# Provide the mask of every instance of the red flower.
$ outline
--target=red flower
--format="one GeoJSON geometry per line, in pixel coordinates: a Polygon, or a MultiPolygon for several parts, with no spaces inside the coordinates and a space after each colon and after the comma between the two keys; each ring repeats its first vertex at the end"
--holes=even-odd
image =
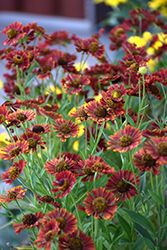
{"type": "Polygon", "coordinates": [[[71,250],[69,249],[78,250],[96,250],[95,245],[92,238],[89,236],[85,234],[79,229],[77,230],[71,234],[70,234],[67,236],[59,237],[59,249],[62,250],[71,250]]]}
{"type": "Polygon", "coordinates": [[[131,160],[133,160],[135,165],[139,170],[143,172],[147,171],[151,172],[153,169],[153,175],[155,176],[159,174],[159,169],[160,165],[155,161],[157,160],[152,158],[152,157],[147,151],[145,147],[141,148],[138,152],[137,151],[133,157],[135,158],[131,160]]]}
{"type": "Polygon", "coordinates": [[[51,188],[52,193],[59,193],[54,197],[57,198],[59,197],[60,199],[65,196],[69,193],[70,193],[71,190],[73,186],[74,182],[76,182],[76,178],[75,178],[74,174],[69,171],[66,170],[61,172],[55,175],[56,182],[53,182],[52,186],[56,186],[56,188],[52,189],[51,188]]]}
{"type": "Polygon", "coordinates": [[[75,175],[80,176],[84,176],[81,181],[85,182],[84,183],[89,181],[89,182],[93,181],[95,173],[97,173],[96,178],[97,179],[99,178],[103,175],[107,175],[112,173],[116,171],[115,170],[114,168],[109,166],[101,157],[95,156],[89,156],[89,158],[84,161],[80,161],[78,162],[79,168],[78,170],[80,171],[75,175]]]}
{"type": "Polygon", "coordinates": [[[69,112],[71,113],[69,115],[74,118],[76,118],[82,122],[82,121],[86,121],[88,118],[88,116],[85,111],[85,106],[84,105],[79,107],[78,108],[76,111],[69,112]]]}
{"type": "Polygon", "coordinates": [[[42,136],[39,135],[39,134],[31,132],[26,132],[28,133],[25,133],[20,136],[20,140],[23,141],[27,141],[29,146],[28,150],[25,152],[28,153],[32,148],[32,152],[36,152],[37,150],[37,145],[40,145],[41,149],[42,149],[46,148],[42,145],[46,144],[46,142],[44,142],[42,136]]]}
{"type": "Polygon", "coordinates": [[[113,151],[117,151],[121,153],[123,153],[127,151],[129,151],[134,148],[136,148],[141,141],[142,136],[139,129],[137,129],[129,125],[126,125],[125,127],[118,132],[116,132],[113,136],[109,136],[109,139],[112,141],[107,141],[107,143],[110,147],[107,149],[112,149],[113,151]]]}
{"type": "Polygon", "coordinates": [[[44,247],[46,248],[44,249],[51,250],[51,243],[52,241],[55,242],[53,239],[55,235],[56,235],[59,230],[59,224],[55,219],[51,219],[49,222],[45,222],[45,225],[44,223],[43,228],[40,228],[37,238],[34,242],[35,243],[41,243],[37,245],[35,245],[35,249],[36,248],[40,249],[44,247]]]}
{"type": "Polygon", "coordinates": [[[7,118],[7,116],[9,112],[7,109],[8,108],[4,105],[1,105],[0,108],[0,124],[2,124],[7,118]]]}
{"type": "Polygon", "coordinates": [[[27,151],[28,147],[28,142],[24,141],[16,141],[16,144],[15,142],[11,143],[6,147],[1,149],[2,150],[0,151],[5,153],[0,153],[0,157],[5,160],[9,160],[9,159],[13,160],[13,159],[26,151],[27,151]]]}
{"type": "Polygon", "coordinates": [[[11,184],[14,180],[18,178],[21,172],[22,173],[24,169],[24,168],[27,163],[25,160],[21,159],[19,162],[15,162],[6,172],[1,175],[1,179],[5,182],[11,184]]]}
{"type": "Polygon", "coordinates": [[[6,55],[6,59],[8,62],[7,66],[8,68],[12,68],[14,64],[15,67],[18,66],[18,69],[23,69],[28,68],[30,64],[29,62],[29,58],[26,52],[22,51],[23,50],[19,50],[17,51],[13,51],[9,53],[6,55]]]}
{"type": "Polygon", "coordinates": [[[26,128],[26,131],[29,132],[33,132],[39,134],[45,134],[51,132],[51,128],[50,130],[51,125],[47,123],[45,124],[39,123],[41,124],[35,124],[31,125],[32,129],[28,128],[26,128]]]}
{"type": "Polygon", "coordinates": [[[53,132],[59,133],[55,136],[61,137],[60,141],[66,141],[66,138],[69,138],[70,136],[74,138],[75,137],[76,137],[79,132],[79,126],[74,124],[70,119],[69,121],[62,119],[57,119],[53,125],[53,128],[56,130],[53,132]]]}
{"type": "Polygon", "coordinates": [[[47,223],[50,219],[54,219],[55,220],[59,223],[59,227],[60,231],[59,230],[58,235],[61,235],[62,233],[66,234],[66,235],[71,233],[75,231],[77,226],[77,220],[73,214],[69,212],[65,209],[61,208],[59,209],[57,208],[52,211],[47,212],[45,217],[43,219],[43,223],[44,227],[46,222],[47,223]]]}
{"type": "Polygon", "coordinates": [[[70,93],[68,94],[72,94],[77,93],[81,91],[82,91],[83,86],[87,85],[91,82],[90,81],[84,74],[83,76],[81,75],[70,74],[65,77],[66,78],[61,80],[63,87],[67,90],[65,91],[70,93]]]}
{"type": "Polygon", "coordinates": [[[122,202],[125,201],[126,198],[130,199],[133,196],[137,195],[137,191],[135,187],[134,187],[136,184],[139,185],[140,181],[138,176],[135,173],[135,178],[134,180],[134,175],[131,171],[125,170],[121,170],[116,173],[113,174],[109,179],[106,185],[106,189],[109,190],[111,190],[115,195],[116,193],[116,198],[120,201],[122,197],[122,202]],[[130,184],[131,182],[132,184],[132,185],[130,184]]]}
{"type": "Polygon", "coordinates": [[[99,123],[102,123],[104,121],[112,120],[114,119],[102,105],[102,104],[97,101],[93,100],[95,101],[91,101],[86,105],[85,110],[85,111],[89,117],[89,119],[91,119],[99,123]]]}
{"type": "Polygon", "coordinates": [[[6,119],[10,122],[14,120],[19,122],[21,123],[25,123],[23,122],[29,121],[35,119],[35,112],[32,110],[24,110],[20,109],[8,115],[8,119],[6,119]]]}
{"type": "Polygon", "coordinates": [[[14,200],[19,199],[23,199],[23,196],[27,190],[28,189],[22,190],[22,186],[18,186],[13,188],[12,188],[8,190],[6,190],[7,195],[6,193],[6,195],[1,194],[0,197],[0,202],[3,203],[9,203],[14,200]]]}
{"type": "Polygon", "coordinates": [[[15,233],[19,235],[23,229],[29,229],[33,227],[37,226],[38,230],[41,226],[41,219],[43,218],[44,214],[41,212],[36,212],[35,215],[31,213],[24,215],[22,219],[22,223],[13,223],[13,227],[15,231],[15,233]]]}
{"type": "Polygon", "coordinates": [[[157,159],[156,162],[161,165],[165,165],[167,162],[167,137],[165,136],[160,137],[156,136],[150,139],[152,140],[145,143],[145,145],[146,149],[150,155],[151,155],[153,159],[157,159]]]}
{"type": "Polygon", "coordinates": [[[39,201],[39,203],[43,203],[41,202],[51,204],[55,207],[58,208],[62,207],[61,206],[61,204],[57,203],[59,202],[54,201],[54,198],[48,195],[45,195],[41,197],[37,194],[36,193],[36,197],[39,201]]]}
{"type": "Polygon", "coordinates": [[[83,211],[83,208],[88,215],[89,216],[93,215],[96,219],[102,219],[101,214],[103,215],[105,220],[109,219],[110,221],[113,216],[114,218],[114,214],[117,209],[117,205],[115,204],[116,198],[114,197],[112,192],[108,191],[105,190],[105,188],[99,187],[99,188],[92,190],[93,195],[89,192],[83,202],[83,204],[86,206],[79,206],[78,209],[83,211]]]}
{"type": "Polygon", "coordinates": [[[48,161],[46,162],[44,167],[48,173],[52,174],[51,175],[62,172],[63,171],[68,170],[72,172],[74,171],[75,173],[75,169],[76,165],[74,161],[75,160],[69,159],[66,157],[62,158],[59,158],[61,159],[55,158],[50,161],[48,161]]]}
{"type": "Polygon", "coordinates": [[[25,38],[23,37],[27,34],[22,32],[23,28],[23,26],[21,22],[15,22],[13,23],[8,26],[6,26],[6,28],[2,31],[1,32],[2,34],[6,34],[7,36],[7,37],[4,42],[4,45],[12,45],[16,43],[17,41],[18,43],[19,38],[25,38]]]}
{"type": "Polygon", "coordinates": [[[105,54],[105,49],[104,45],[101,45],[100,42],[99,42],[94,38],[89,38],[87,39],[77,39],[74,43],[74,44],[77,48],[75,49],[79,52],[83,51],[83,53],[88,53],[86,54],[90,53],[93,57],[100,58],[105,54]]]}

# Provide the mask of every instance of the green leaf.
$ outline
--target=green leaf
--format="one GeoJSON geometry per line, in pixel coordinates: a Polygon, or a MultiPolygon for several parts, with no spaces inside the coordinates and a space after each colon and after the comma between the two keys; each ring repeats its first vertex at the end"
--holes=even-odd
{"type": "Polygon", "coordinates": [[[137,239],[133,246],[131,250],[139,250],[144,249],[142,248],[146,245],[145,244],[142,237],[141,237],[137,239]]]}
{"type": "Polygon", "coordinates": [[[36,74],[32,74],[29,78],[28,76],[24,84],[24,88],[28,87],[32,81],[33,81],[36,76],[36,74]]]}
{"type": "Polygon", "coordinates": [[[126,210],[128,209],[123,209],[123,211],[125,211],[132,220],[142,226],[149,230],[149,231],[155,235],[156,235],[155,231],[151,223],[142,215],[141,214],[134,211],[126,210]]]}
{"type": "Polygon", "coordinates": [[[118,219],[119,223],[124,231],[126,233],[127,233],[128,238],[130,239],[131,229],[130,225],[129,224],[121,215],[117,214],[118,219]]]}
{"type": "Polygon", "coordinates": [[[155,250],[155,245],[148,239],[144,237],[143,238],[145,243],[149,248],[151,250],[155,250]]]}
{"type": "Polygon", "coordinates": [[[161,196],[159,196],[155,193],[149,190],[149,192],[151,196],[155,201],[159,203],[163,206],[164,206],[164,203],[160,197],[161,196]]]}
{"type": "Polygon", "coordinates": [[[135,224],[135,227],[139,234],[140,234],[144,237],[142,238],[145,239],[150,240],[147,242],[151,242],[155,247],[155,244],[151,236],[146,229],[145,229],[137,223],[133,223],[135,224]]]}
{"type": "Polygon", "coordinates": [[[144,173],[141,178],[140,187],[140,193],[145,190],[146,184],[146,173],[144,173]]]}
{"type": "Polygon", "coordinates": [[[125,116],[128,122],[129,122],[131,126],[136,127],[136,126],[133,120],[129,115],[125,114],[125,116]]]}

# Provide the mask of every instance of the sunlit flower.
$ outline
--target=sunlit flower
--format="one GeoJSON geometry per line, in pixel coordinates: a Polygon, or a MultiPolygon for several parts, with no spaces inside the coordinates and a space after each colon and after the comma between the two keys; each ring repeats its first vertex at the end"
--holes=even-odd
{"type": "Polygon", "coordinates": [[[21,172],[22,173],[24,169],[24,168],[27,163],[25,160],[21,159],[19,162],[15,162],[5,173],[2,173],[1,178],[4,182],[11,184],[14,180],[18,178],[21,172]]]}
{"type": "Polygon", "coordinates": [[[34,242],[35,243],[41,243],[37,245],[35,245],[35,249],[36,248],[40,249],[44,247],[46,248],[44,249],[51,250],[51,242],[56,242],[53,239],[55,235],[56,235],[59,230],[59,224],[55,219],[51,219],[49,222],[45,222],[45,225],[44,223],[43,228],[40,228],[37,238],[34,242]]]}
{"type": "Polygon", "coordinates": [[[1,194],[0,197],[0,203],[9,203],[14,200],[19,199],[23,199],[23,196],[27,190],[27,189],[22,190],[22,186],[18,186],[13,188],[12,188],[8,190],[6,190],[6,195],[1,194]]]}
{"type": "Polygon", "coordinates": [[[29,213],[30,214],[25,214],[22,219],[22,223],[15,223],[14,221],[13,226],[13,227],[15,231],[15,233],[19,235],[23,229],[27,229],[37,226],[38,230],[41,226],[41,219],[43,218],[44,214],[41,212],[36,212],[35,214],[29,213]]]}
{"type": "Polygon", "coordinates": [[[57,133],[59,133],[55,135],[62,138],[60,140],[62,141],[66,141],[66,138],[73,137],[73,138],[77,136],[79,132],[79,127],[76,123],[76,126],[70,119],[69,121],[62,119],[57,119],[53,125],[54,130],[55,128],[54,132],[57,133]]]}
{"type": "Polygon", "coordinates": [[[56,182],[54,181],[52,185],[52,186],[56,186],[55,187],[54,189],[51,189],[52,193],[59,193],[54,197],[57,198],[59,197],[60,199],[65,196],[69,193],[70,193],[71,189],[72,189],[73,185],[76,181],[75,175],[69,171],[66,170],[56,174],[55,176],[56,182]]]}
{"type": "Polygon", "coordinates": [[[152,0],[148,2],[148,6],[152,9],[154,10],[159,9],[160,9],[161,13],[166,17],[167,17],[167,11],[166,4],[166,0],[152,0]]]}
{"type": "Polygon", "coordinates": [[[105,220],[109,219],[110,221],[113,216],[114,218],[114,214],[117,209],[117,205],[115,203],[116,199],[111,191],[106,191],[105,188],[100,187],[96,189],[94,189],[88,193],[86,198],[84,199],[83,203],[85,206],[80,205],[79,207],[78,205],[78,209],[86,212],[88,215],[89,216],[93,215],[95,218],[102,219],[102,215],[101,217],[102,214],[105,220]],[[93,195],[91,193],[92,191],[93,195]]]}
{"type": "Polygon", "coordinates": [[[144,147],[139,150],[139,151],[135,153],[133,157],[135,158],[133,159],[135,166],[141,171],[143,172],[148,171],[150,172],[153,171],[153,175],[155,176],[159,174],[159,169],[160,165],[155,161],[157,160],[152,158],[152,157],[147,151],[145,147],[144,147]]]}
{"type": "Polygon", "coordinates": [[[45,222],[49,221],[50,219],[54,219],[59,223],[59,227],[60,231],[59,230],[58,235],[61,235],[62,233],[66,234],[66,235],[71,233],[75,231],[77,226],[77,220],[75,216],[71,213],[66,210],[66,209],[61,208],[59,209],[57,208],[52,211],[47,212],[45,217],[43,218],[44,224],[45,226],[45,222]]]}
{"type": "Polygon", "coordinates": [[[69,249],[78,250],[96,250],[95,245],[92,238],[89,236],[85,234],[79,229],[77,230],[71,234],[70,234],[67,236],[59,237],[59,249],[62,250],[71,250],[69,249]]]}
{"type": "Polygon", "coordinates": [[[17,50],[19,51],[13,51],[7,54],[6,57],[7,63],[8,61],[7,67],[12,68],[13,66],[13,65],[18,67],[18,69],[23,69],[28,68],[30,64],[29,62],[29,58],[27,54],[25,54],[27,53],[21,50],[17,50]]]}
{"type": "Polygon", "coordinates": [[[151,155],[153,159],[156,159],[156,162],[161,165],[165,165],[167,162],[167,137],[165,136],[160,137],[156,136],[150,139],[152,140],[145,143],[145,145],[146,149],[150,155],[151,155]]]}
{"type": "Polygon", "coordinates": [[[135,179],[134,180],[134,175],[131,171],[125,170],[121,170],[116,173],[115,173],[109,178],[105,188],[108,190],[111,190],[115,195],[116,193],[116,198],[120,201],[122,197],[122,202],[125,201],[126,198],[130,199],[132,196],[136,196],[138,192],[137,191],[135,187],[133,187],[137,184],[138,186],[140,182],[139,178],[136,173],[135,175],[135,179]],[[131,182],[132,184],[132,185],[130,184],[131,182]]]}
{"type": "Polygon", "coordinates": [[[6,26],[6,28],[2,31],[1,32],[2,34],[6,34],[7,36],[7,37],[4,42],[4,45],[11,45],[17,42],[18,42],[19,38],[23,38],[26,34],[22,32],[23,28],[23,26],[21,22],[15,22],[13,23],[8,26],[6,26]]]}
{"type": "Polygon", "coordinates": [[[90,80],[84,75],[82,75],[70,74],[66,76],[64,80],[63,78],[61,81],[64,89],[65,87],[67,93],[68,91],[70,95],[71,94],[72,94],[80,92],[84,86],[89,84],[90,82],[90,80]]]}
{"type": "Polygon", "coordinates": [[[35,112],[32,110],[24,110],[20,109],[14,112],[9,114],[7,120],[8,118],[9,123],[10,122],[13,120],[15,120],[21,123],[35,119],[35,112]]]}
{"type": "Polygon", "coordinates": [[[1,149],[0,157],[5,160],[11,160],[9,159],[13,160],[13,159],[26,151],[27,151],[27,150],[29,146],[27,141],[18,141],[15,143],[16,142],[11,143],[7,146],[6,147],[1,149]]]}
{"type": "Polygon", "coordinates": [[[107,144],[111,147],[108,147],[108,149],[112,149],[114,151],[118,151],[121,153],[125,153],[123,152],[129,151],[134,148],[136,148],[141,141],[142,136],[140,130],[133,127],[129,125],[126,125],[124,128],[117,132],[112,136],[109,136],[109,139],[112,141],[107,141],[107,144]]]}
{"type": "Polygon", "coordinates": [[[26,133],[25,133],[20,136],[20,140],[23,141],[27,141],[29,146],[28,151],[27,149],[27,153],[31,150],[33,151],[31,152],[36,152],[37,150],[37,146],[38,144],[41,148],[42,149],[46,148],[42,145],[46,144],[46,142],[44,142],[42,136],[39,135],[39,134],[32,132],[28,132],[26,133]]]}

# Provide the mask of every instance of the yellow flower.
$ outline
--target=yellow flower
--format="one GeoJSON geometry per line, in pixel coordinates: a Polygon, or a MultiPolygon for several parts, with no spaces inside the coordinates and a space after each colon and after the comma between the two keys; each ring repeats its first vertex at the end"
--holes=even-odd
{"type": "Polygon", "coordinates": [[[165,0],[150,0],[152,1],[148,2],[148,5],[150,8],[151,9],[155,10],[153,9],[159,9],[162,14],[167,17],[167,1],[165,0]]]}
{"type": "Polygon", "coordinates": [[[59,89],[61,88],[56,87],[56,88],[52,85],[48,86],[48,87],[45,91],[46,94],[48,94],[52,92],[56,92],[56,94],[60,94],[63,92],[59,89]]]}
{"type": "Polygon", "coordinates": [[[0,151],[1,153],[1,148],[6,147],[9,143],[8,139],[9,141],[9,137],[7,133],[6,132],[2,132],[1,134],[0,132],[0,151]]]}
{"type": "Polygon", "coordinates": [[[79,140],[76,140],[73,145],[73,150],[77,152],[78,152],[79,148],[79,140]]]}
{"type": "Polygon", "coordinates": [[[124,3],[125,3],[129,0],[94,0],[95,4],[99,4],[99,3],[103,2],[107,5],[111,6],[112,7],[117,7],[119,4],[124,3]]]}
{"type": "Polygon", "coordinates": [[[86,68],[88,68],[89,65],[87,63],[84,63],[84,65],[83,65],[83,62],[80,63],[75,63],[75,65],[74,65],[77,70],[80,71],[81,70],[81,71],[84,71],[86,68]],[[83,66],[82,65],[83,65],[83,66]],[[82,70],[81,69],[82,69],[82,70]]]}
{"type": "Polygon", "coordinates": [[[3,83],[1,79],[0,80],[0,89],[2,89],[3,85],[3,83]]]}

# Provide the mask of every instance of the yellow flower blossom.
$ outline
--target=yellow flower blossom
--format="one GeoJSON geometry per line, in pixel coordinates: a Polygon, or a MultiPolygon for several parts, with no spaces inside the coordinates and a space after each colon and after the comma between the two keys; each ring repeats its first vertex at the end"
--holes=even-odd
{"type": "Polygon", "coordinates": [[[2,132],[1,134],[0,132],[0,151],[2,154],[1,149],[1,148],[6,147],[9,143],[9,137],[7,133],[6,132],[2,132]]]}
{"type": "Polygon", "coordinates": [[[99,4],[99,3],[103,2],[107,5],[111,6],[112,7],[117,7],[119,4],[124,3],[125,3],[129,0],[94,0],[95,4],[99,4]]]}
{"type": "Polygon", "coordinates": [[[73,145],[73,150],[77,152],[78,152],[79,148],[79,140],[76,140],[73,145]]]}
{"type": "Polygon", "coordinates": [[[80,71],[80,70],[82,71],[84,71],[86,68],[88,68],[89,65],[88,65],[88,63],[84,63],[84,65],[83,65],[83,62],[80,63],[76,63],[74,65],[77,70],[80,71]],[[82,70],[81,70],[82,67],[82,70]],[[83,65],[83,66],[82,66],[83,65]]]}
{"type": "Polygon", "coordinates": [[[149,5],[150,9],[156,10],[157,9],[165,16],[167,17],[167,0],[152,0],[148,2],[148,7],[149,5]]]}
{"type": "Polygon", "coordinates": [[[3,83],[1,79],[0,80],[0,89],[2,89],[3,85],[3,83]]]}

